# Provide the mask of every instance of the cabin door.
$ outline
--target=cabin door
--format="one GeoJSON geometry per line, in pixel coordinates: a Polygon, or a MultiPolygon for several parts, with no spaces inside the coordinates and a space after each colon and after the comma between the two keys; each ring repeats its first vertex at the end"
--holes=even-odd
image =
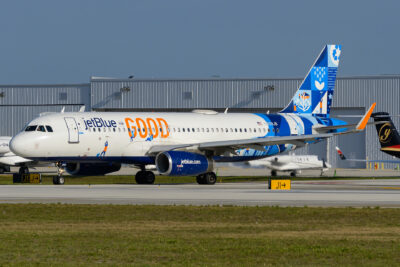
{"type": "Polygon", "coordinates": [[[65,117],[64,119],[66,123],[68,130],[69,137],[68,138],[68,142],[71,143],[79,143],[79,132],[77,124],[75,120],[75,118],[69,117],[65,117]]]}

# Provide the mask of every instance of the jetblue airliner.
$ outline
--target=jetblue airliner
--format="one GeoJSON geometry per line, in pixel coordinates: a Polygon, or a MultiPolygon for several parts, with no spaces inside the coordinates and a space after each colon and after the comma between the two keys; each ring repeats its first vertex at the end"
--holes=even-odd
{"type": "Polygon", "coordinates": [[[122,163],[134,165],[141,169],[135,176],[136,182],[140,184],[153,184],[155,179],[154,173],[146,169],[146,165],[155,165],[160,174],[173,176],[196,175],[198,184],[215,184],[217,175],[213,172],[214,162],[228,162],[247,161],[275,155],[311,143],[315,143],[335,135],[360,131],[364,129],[375,106],[375,102],[357,125],[349,125],[343,121],[329,117],[341,51],[341,45],[325,46],[290,102],[283,110],[276,114],[244,113],[220,113],[209,110],[195,110],[191,113],[109,112],[88,112],[47,114],[34,119],[19,133],[11,140],[10,147],[15,154],[31,160],[57,162],[60,167],[60,174],[54,182],[63,184],[64,180],[61,174],[64,167],[71,174],[91,175],[105,174],[119,170],[122,163]]]}

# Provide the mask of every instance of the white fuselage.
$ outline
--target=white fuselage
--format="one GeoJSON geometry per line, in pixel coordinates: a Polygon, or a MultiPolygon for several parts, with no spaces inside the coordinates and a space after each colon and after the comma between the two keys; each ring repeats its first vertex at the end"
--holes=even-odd
{"type": "MultiPolygon", "coordinates": [[[[290,114],[276,115],[241,113],[226,114],[213,112],[199,113],[144,113],[83,112],[85,113],[61,113],[47,114],[31,121],[26,129],[22,131],[13,138],[11,145],[12,150],[20,156],[39,161],[115,161],[140,165],[154,164],[154,157],[146,155],[150,148],[159,145],[194,144],[215,141],[242,140],[266,137],[311,134],[313,125],[320,125],[316,119],[311,116],[307,117],[290,114]],[[29,126],[37,126],[36,130],[28,130],[29,126]]],[[[229,156],[235,158],[234,160],[246,160],[274,155],[289,150],[296,149],[293,144],[267,146],[263,151],[248,148],[244,149],[238,149],[229,156]]]]}

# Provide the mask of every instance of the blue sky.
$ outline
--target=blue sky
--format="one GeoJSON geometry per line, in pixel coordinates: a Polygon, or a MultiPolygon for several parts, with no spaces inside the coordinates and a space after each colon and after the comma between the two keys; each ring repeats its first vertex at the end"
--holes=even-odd
{"type": "Polygon", "coordinates": [[[81,0],[35,0],[5,0],[0,2],[0,49],[1,53],[0,72],[0,84],[87,83],[90,76],[101,76],[125,78],[132,74],[137,78],[206,78],[215,75],[230,78],[246,78],[303,77],[324,45],[328,43],[339,43],[343,45],[339,76],[390,74],[399,74],[400,22],[400,1],[293,1],[181,0],[112,1],[98,0],[89,1],[81,0]]]}

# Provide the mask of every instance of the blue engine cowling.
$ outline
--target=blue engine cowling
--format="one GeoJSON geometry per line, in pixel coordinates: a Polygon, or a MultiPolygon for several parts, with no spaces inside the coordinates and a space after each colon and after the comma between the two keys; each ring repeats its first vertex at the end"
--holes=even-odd
{"type": "Polygon", "coordinates": [[[104,175],[108,173],[119,171],[121,167],[120,163],[111,163],[106,162],[102,163],[81,163],[77,162],[79,163],[67,163],[65,167],[66,171],[71,175],[83,175],[87,176],[100,175],[104,175]]]}
{"type": "Polygon", "coordinates": [[[196,175],[212,171],[213,167],[213,161],[205,156],[201,154],[187,152],[181,151],[166,151],[158,154],[155,161],[157,170],[161,174],[166,175],[175,176],[196,175]]]}

